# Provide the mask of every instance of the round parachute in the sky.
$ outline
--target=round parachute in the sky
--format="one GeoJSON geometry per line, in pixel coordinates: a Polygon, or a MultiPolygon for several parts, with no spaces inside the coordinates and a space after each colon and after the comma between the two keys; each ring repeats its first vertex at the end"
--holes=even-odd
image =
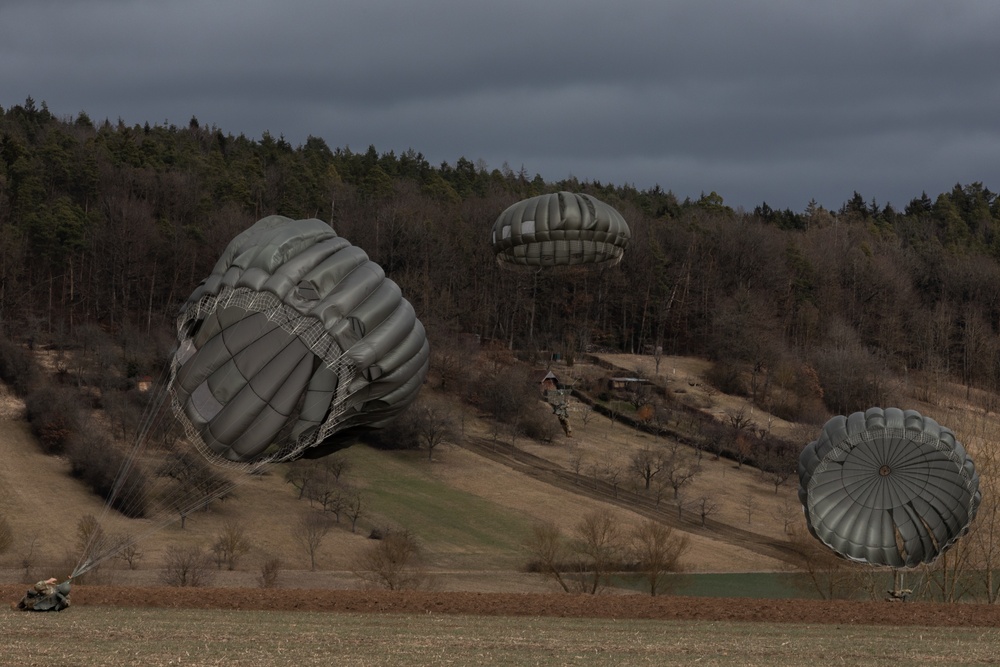
{"type": "Polygon", "coordinates": [[[810,533],[844,558],[869,564],[902,568],[931,562],[967,531],[980,503],[979,479],[972,460],[951,430],[912,410],[871,408],[866,411],[835,417],[827,422],[817,440],[807,445],[799,456],[799,496],[810,533]]]}
{"type": "Polygon", "coordinates": [[[212,462],[257,463],[295,459],[313,448],[334,448],[345,433],[359,428],[384,426],[414,400],[428,370],[429,348],[423,327],[397,285],[363,251],[337,235],[329,225],[317,219],[299,220],[270,215],[231,240],[209,277],[199,285],[184,305],[177,322],[179,346],[172,361],[169,389],[173,411],[198,449],[212,462]]]}
{"type": "Polygon", "coordinates": [[[500,214],[492,228],[491,243],[498,262],[502,265],[519,265],[531,267],[547,267],[598,264],[612,266],[620,261],[631,237],[631,233],[623,216],[614,208],[587,194],[560,192],[533,197],[516,203],[500,214]]]}

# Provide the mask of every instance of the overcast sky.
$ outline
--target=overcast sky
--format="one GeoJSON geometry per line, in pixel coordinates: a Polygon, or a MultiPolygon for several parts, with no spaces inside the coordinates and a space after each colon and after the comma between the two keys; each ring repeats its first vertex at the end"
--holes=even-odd
{"type": "Polygon", "coordinates": [[[924,191],[933,197],[959,183],[979,182],[1000,191],[1000,1],[842,0],[689,0],[579,0],[163,0],[0,0],[0,106],[6,108],[32,97],[59,117],[73,118],[82,110],[94,120],[186,124],[192,116],[225,132],[259,138],[265,130],[298,146],[310,135],[323,138],[331,148],[420,151],[434,165],[464,157],[496,169],[504,164],[555,181],[568,177],[647,189],[657,184],[683,198],[715,191],[731,206],[751,209],[761,202],[801,212],[812,198],[827,208],[839,208],[855,192],[901,208],[924,191]]]}

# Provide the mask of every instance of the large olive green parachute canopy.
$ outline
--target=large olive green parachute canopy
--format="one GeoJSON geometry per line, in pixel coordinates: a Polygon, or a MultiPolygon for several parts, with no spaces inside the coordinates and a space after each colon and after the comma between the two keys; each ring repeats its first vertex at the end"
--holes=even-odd
{"type": "Polygon", "coordinates": [[[617,210],[589,195],[566,192],[558,192],[534,197],[517,202],[502,212],[492,227],[491,243],[499,263],[540,267],[567,266],[586,264],[616,265],[620,260],[631,236],[627,223],[617,210]]]}
{"type": "Polygon", "coordinates": [[[325,223],[317,219],[299,220],[270,215],[237,236],[225,250],[209,277],[199,285],[184,305],[177,322],[179,345],[172,362],[170,390],[173,410],[200,451],[213,462],[259,463],[294,459],[316,446],[329,447],[349,429],[384,426],[415,398],[428,369],[429,348],[424,329],[395,283],[361,250],[339,236],[325,223]]]}
{"type": "Polygon", "coordinates": [[[973,463],[951,430],[912,410],[871,408],[866,411],[835,417],[827,422],[817,440],[807,445],[799,456],[799,496],[810,533],[840,555],[850,560],[898,568],[930,563],[967,531],[980,503],[979,479],[973,463]]]}

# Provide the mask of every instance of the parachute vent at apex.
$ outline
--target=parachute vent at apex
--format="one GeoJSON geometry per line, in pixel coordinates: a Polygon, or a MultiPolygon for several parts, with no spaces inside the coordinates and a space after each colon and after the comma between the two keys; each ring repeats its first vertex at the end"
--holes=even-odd
{"type": "Polygon", "coordinates": [[[351,245],[320,220],[296,220],[272,215],[257,222],[229,243],[209,277],[201,283],[184,304],[177,322],[178,348],[172,360],[170,390],[172,409],[199,450],[213,462],[258,463],[292,459],[352,428],[384,426],[414,400],[428,371],[429,348],[424,328],[398,287],[361,249],[351,245]]]}
{"type": "Polygon", "coordinates": [[[538,267],[570,266],[589,264],[615,265],[620,261],[631,237],[631,233],[623,216],[614,208],[589,195],[566,192],[559,192],[525,199],[512,205],[500,214],[492,228],[491,243],[498,262],[502,265],[520,265],[538,267]]]}
{"type": "Polygon", "coordinates": [[[811,534],[844,558],[876,565],[911,568],[934,560],[966,533],[980,503],[979,478],[972,460],[951,430],[912,410],[871,408],[866,411],[833,418],[826,423],[816,441],[809,443],[800,454],[798,469],[800,484],[798,493],[811,534]]]}

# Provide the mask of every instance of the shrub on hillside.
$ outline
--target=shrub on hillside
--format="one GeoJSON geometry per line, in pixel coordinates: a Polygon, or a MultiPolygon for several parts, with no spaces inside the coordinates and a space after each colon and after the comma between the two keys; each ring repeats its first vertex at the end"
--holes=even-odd
{"type": "Polygon", "coordinates": [[[708,383],[724,394],[743,396],[748,394],[746,386],[740,366],[736,363],[727,361],[717,361],[710,366],[705,376],[708,383]]]}
{"type": "Polygon", "coordinates": [[[37,367],[29,352],[13,342],[6,339],[0,339],[0,380],[11,386],[17,394],[23,396],[27,394],[36,381],[38,376],[37,367]]]}
{"type": "Polygon", "coordinates": [[[260,568],[260,573],[257,580],[258,584],[261,588],[273,588],[277,587],[278,581],[282,566],[282,562],[279,557],[268,556],[263,561],[260,568]]]}
{"type": "Polygon", "coordinates": [[[415,536],[407,531],[389,532],[383,539],[368,544],[356,557],[352,566],[353,573],[372,588],[382,588],[390,590],[418,589],[426,582],[426,574],[420,561],[422,549],[415,536]]]}
{"type": "Polygon", "coordinates": [[[25,397],[26,415],[33,433],[38,439],[44,452],[51,454],[60,454],[64,452],[69,441],[82,430],[83,418],[79,395],[70,389],[48,384],[41,384],[34,389],[25,397]]]}
{"type": "Polygon", "coordinates": [[[561,431],[557,416],[552,411],[540,406],[538,408],[527,411],[523,418],[521,425],[523,434],[527,437],[534,440],[542,442],[550,442],[556,438],[561,431]]]}
{"type": "Polygon", "coordinates": [[[859,344],[850,344],[839,347],[822,347],[815,352],[812,366],[815,370],[822,391],[821,398],[826,407],[835,414],[849,414],[855,411],[864,410],[872,406],[884,404],[888,393],[888,375],[876,355],[859,344]]]}
{"type": "Polygon", "coordinates": [[[148,490],[150,482],[145,470],[134,461],[129,462],[126,455],[103,435],[92,431],[76,433],[70,440],[66,448],[66,453],[71,465],[71,474],[82,481],[120,513],[131,518],[140,518],[146,515],[149,508],[148,490]]]}
{"type": "Polygon", "coordinates": [[[510,424],[522,418],[525,413],[533,408],[542,397],[537,385],[532,380],[527,371],[521,367],[513,366],[501,369],[497,372],[484,372],[479,378],[479,388],[478,392],[479,406],[498,421],[510,424]]]}
{"type": "Polygon", "coordinates": [[[365,443],[375,448],[384,450],[419,449],[421,445],[418,424],[411,410],[407,410],[396,418],[385,427],[364,432],[361,438],[365,443]]]}
{"type": "Polygon", "coordinates": [[[165,585],[179,587],[199,587],[209,585],[212,578],[211,559],[201,547],[195,545],[185,547],[174,545],[168,548],[164,560],[164,565],[161,575],[161,580],[165,585]]]}

